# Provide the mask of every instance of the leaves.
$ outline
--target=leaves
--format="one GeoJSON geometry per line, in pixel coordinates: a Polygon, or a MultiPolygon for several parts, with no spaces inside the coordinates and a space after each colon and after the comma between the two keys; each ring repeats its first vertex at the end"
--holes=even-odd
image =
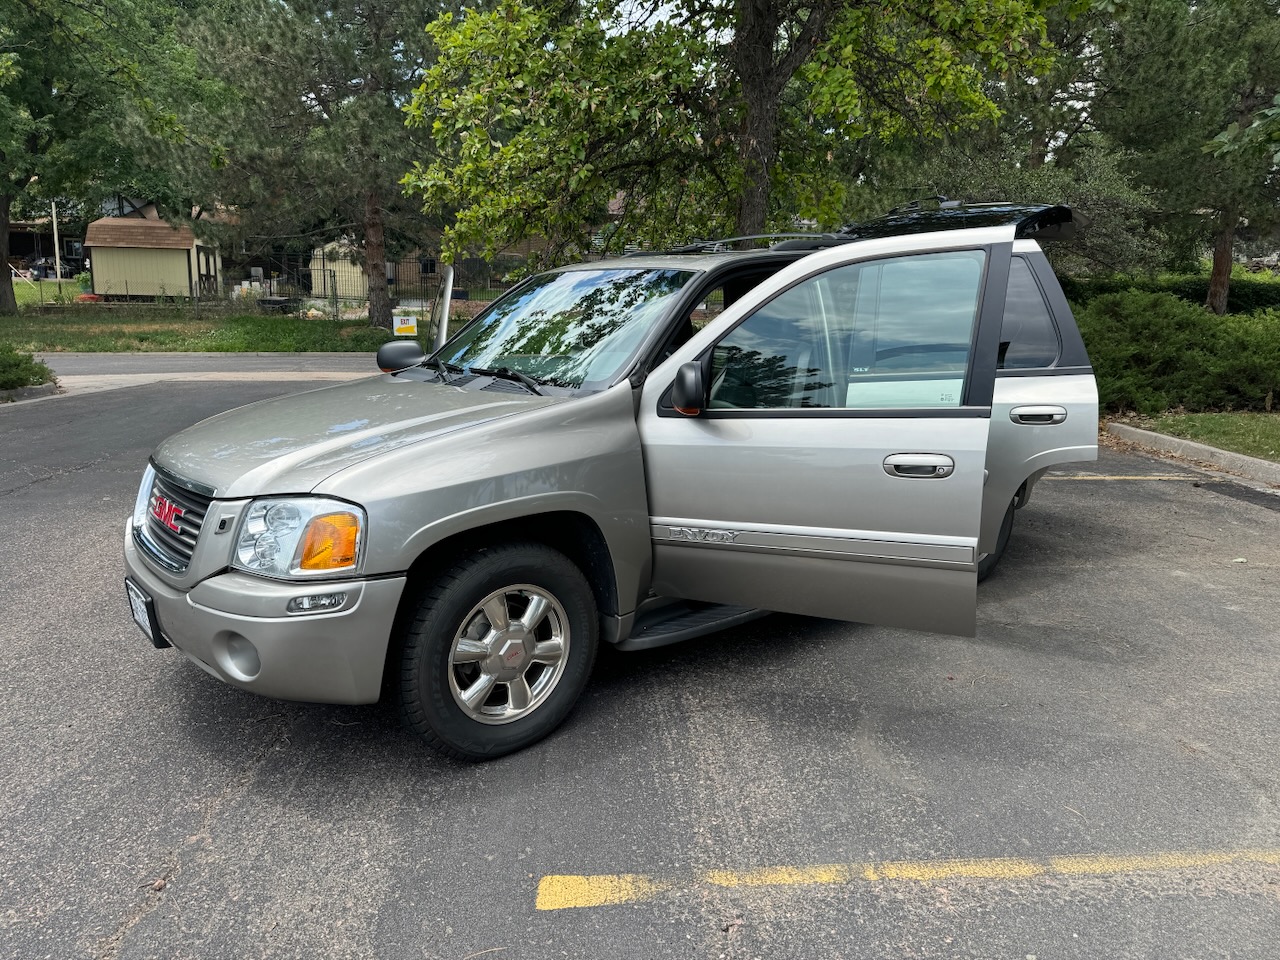
{"type": "Polygon", "coordinates": [[[430,211],[453,207],[457,215],[445,233],[446,258],[474,249],[487,255],[528,237],[543,238],[547,261],[582,255],[601,224],[614,223],[605,246],[616,251],[627,243],[663,244],[768,227],[789,229],[797,214],[832,225],[842,203],[839,145],[867,137],[890,139],[911,130],[948,128],[994,118],[995,108],[983,89],[988,70],[1020,64],[1034,69],[1043,64],[1043,18],[1035,0],[942,0],[925,8],[903,0],[735,5],[699,0],[666,5],[664,17],[646,16],[635,5],[603,0],[586,3],[569,23],[534,2],[503,0],[493,8],[442,17],[427,27],[439,54],[405,111],[411,127],[429,129],[438,155],[416,161],[402,182],[430,211]]]}

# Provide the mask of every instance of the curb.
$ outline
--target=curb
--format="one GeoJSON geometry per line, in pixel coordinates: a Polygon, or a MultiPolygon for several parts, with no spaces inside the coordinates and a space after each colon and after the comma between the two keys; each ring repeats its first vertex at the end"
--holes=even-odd
{"type": "Polygon", "coordinates": [[[1107,423],[1106,432],[1124,440],[1176,456],[1208,463],[1255,481],[1276,485],[1280,485],[1280,464],[1254,457],[1218,449],[1201,443],[1169,436],[1119,423],[1107,423]]]}
{"type": "Polygon", "coordinates": [[[38,398],[55,394],[60,390],[57,381],[36,386],[19,388],[8,390],[0,390],[0,403],[5,403],[38,398]]]}

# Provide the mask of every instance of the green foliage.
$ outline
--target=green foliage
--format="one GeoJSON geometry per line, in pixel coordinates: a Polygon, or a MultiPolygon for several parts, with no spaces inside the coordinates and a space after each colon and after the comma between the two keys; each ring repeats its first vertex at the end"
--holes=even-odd
{"type": "Polygon", "coordinates": [[[54,379],[52,371],[44,364],[33,359],[29,354],[16,352],[11,346],[0,343],[0,390],[12,390],[49,383],[54,379]]]}
{"type": "Polygon", "coordinates": [[[1280,181],[1268,150],[1204,151],[1204,144],[1232,124],[1246,123],[1280,91],[1280,4],[1275,0],[1133,0],[1118,7],[1111,29],[1095,34],[1101,59],[1100,88],[1106,93],[1096,99],[1091,113],[1097,126],[1129,151],[1125,169],[1156,193],[1163,229],[1188,246],[1201,248],[1212,237],[1215,247],[1214,307],[1220,310],[1230,282],[1230,259],[1236,231],[1244,220],[1251,231],[1263,234],[1280,219],[1280,181]]]}
{"type": "Polygon", "coordinates": [[[532,0],[503,0],[490,10],[442,18],[428,28],[440,52],[408,108],[410,126],[430,129],[437,155],[416,161],[404,182],[430,212],[451,207],[457,214],[444,239],[446,259],[473,247],[489,253],[532,235],[549,241],[545,259],[564,259],[587,250],[589,236],[613,216],[616,242],[662,243],[788,226],[801,214],[833,226],[840,207],[843,145],[859,139],[894,136],[907,129],[942,130],[994,116],[985,81],[990,72],[1043,63],[1041,0],[939,0],[926,6],[900,0],[870,4],[848,0],[733,5],[713,0],[689,0],[661,6],[661,16],[620,0],[593,0],[568,19],[532,0]]]}
{"type": "MultiPolygon", "coordinates": [[[[0,0],[0,221],[7,220],[26,193],[45,201],[70,193],[110,192],[137,171],[137,151],[130,120],[167,136],[179,136],[172,108],[164,102],[170,96],[183,96],[173,78],[183,55],[173,37],[173,23],[180,8],[161,0],[0,0]]],[[[8,270],[0,270],[0,315],[17,311],[8,270]]],[[[8,259],[9,250],[0,247],[0,263],[8,259]]]]}
{"type": "Polygon", "coordinates": [[[1252,314],[1219,316],[1170,294],[1133,291],[1100,296],[1075,313],[1095,370],[1102,409],[1114,412],[1134,411],[1150,416],[1175,408],[1190,412],[1217,410],[1270,410],[1280,389],[1280,310],[1260,311],[1252,314]]]}
{"type": "Polygon", "coordinates": [[[201,135],[156,154],[156,163],[179,168],[205,203],[235,210],[235,215],[203,228],[231,248],[304,250],[346,239],[354,261],[367,268],[371,314],[378,324],[390,327],[391,313],[384,262],[429,245],[431,220],[403,196],[398,182],[412,160],[430,149],[405,128],[402,108],[435,51],[422,26],[452,4],[429,0],[214,0],[196,10],[183,35],[198,53],[198,71],[209,79],[206,90],[183,110],[183,124],[201,135]]]}
{"type": "Polygon", "coordinates": [[[1245,124],[1233,122],[1202,149],[1219,157],[1232,152],[1256,149],[1272,151],[1272,162],[1280,167],[1280,93],[1272,99],[1272,105],[1261,109],[1245,124]]]}
{"type": "MultiPolygon", "coordinates": [[[[1167,274],[1163,275],[1121,275],[1080,277],[1060,276],[1061,285],[1072,304],[1087,304],[1099,297],[1133,290],[1148,293],[1167,293],[1196,305],[1205,303],[1209,282],[1208,274],[1167,274]]],[[[1280,309],[1280,280],[1241,273],[1233,278],[1228,305],[1228,313],[1250,313],[1261,310],[1280,309]]]]}
{"type": "Polygon", "coordinates": [[[161,351],[198,352],[373,352],[391,336],[387,330],[370,326],[367,322],[337,322],[326,319],[315,320],[283,315],[239,314],[221,315],[160,307],[120,308],[92,304],[67,308],[57,312],[27,313],[0,323],[0,349],[16,349],[29,352],[78,351],[82,352],[161,351]]]}

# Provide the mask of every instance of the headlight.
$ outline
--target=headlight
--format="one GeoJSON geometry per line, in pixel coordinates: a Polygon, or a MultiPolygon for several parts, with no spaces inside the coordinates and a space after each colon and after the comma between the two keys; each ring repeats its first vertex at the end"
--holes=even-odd
{"type": "Polygon", "coordinates": [[[262,499],[251,503],[239,525],[233,566],[247,572],[278,578],[313,578],[355,573],[360,565],[365,515],[361,509],[345,502],[316,497],[262,499]]]}
{"type": "Polygon", "coordinates": [[[156,473],[154,467],[148,464],[141,481],[133,512],[133,528],[140,531],[145,525],[156,473]]]}

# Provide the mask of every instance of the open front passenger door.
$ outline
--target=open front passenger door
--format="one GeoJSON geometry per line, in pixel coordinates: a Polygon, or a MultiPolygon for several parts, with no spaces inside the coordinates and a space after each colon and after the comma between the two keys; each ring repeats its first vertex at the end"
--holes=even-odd
{"type": "Polygon", "coordinates": [[[808,256],[767,281],[680,348],[647,379],[639,413],[654,552],[654,589],[659,595],[972,636],[976,619],[976,568],[989,420],[1013,227],[993,227],[849,244],[808,256]],[[679,376],[682,397],[696,380],[697,411],[675,409],[671,389],[679,376]]]}

